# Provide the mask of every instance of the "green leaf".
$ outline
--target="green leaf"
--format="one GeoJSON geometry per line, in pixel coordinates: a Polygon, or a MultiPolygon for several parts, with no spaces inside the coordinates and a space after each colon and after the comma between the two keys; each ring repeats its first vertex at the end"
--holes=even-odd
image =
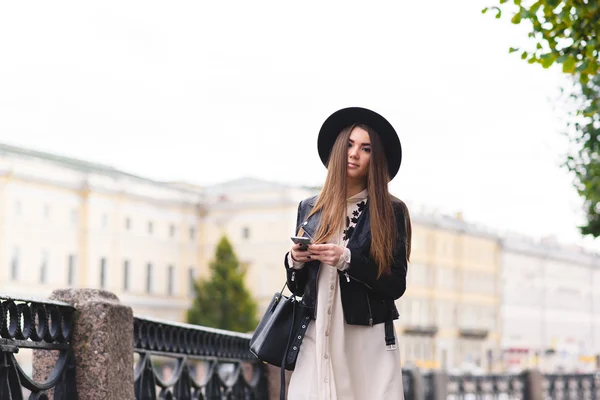
{"type": "Polygon", "coordinates": [[[519,48],[515,48],[511,47],[509,49],[509,54],[515,52],[519,51],[519,48]]]}
{"type": "Polygon", "coordinates": [[[524,51],[523,52],[521,55],[521,59],[525,60],[528,56],[528,52],[524,51]]]}
{"type": "Polygon", "coordinates": [[[488,10],[488,7],[484,7],[486,8],[482,9],[481,13],[484,14],[486,14],[488,10]]]}
{"type": "Polygon", "coordinates": [[[554,62],[556,57],[552,54],[545,54],[540,57],[540,58],[543,68],[549,68],[554,62]]]}
{"type": "Polygon", "coordinates": [[[596,49],[592,46],[589,45],[589,42],[588,45],[586,48],[586,57],[589,58],[593,58],[594,52],[596,49]]]}
{"type": "Polygon", "coordinates": [[[515,14],[511,20],[512,23],[515,24],[519,24],[521,22],[521,18],[522,18],[520,11],[519,13],[515,14]]]}
{"type": "Polygon", "coordinates": [[[585,61],[579,65],[576,69],[577,72],[582,72],[587,70],[588,66],[588,62],[586,61],[585,61]]]}
{"type": "Polygon", "coordinates": [[[563,72],[566,73],[571,73],[571,74],[575,72],[575,66],[576,60],[573,56],[569,56],[565,62],[564,60],[563,67],[563,72]]]}

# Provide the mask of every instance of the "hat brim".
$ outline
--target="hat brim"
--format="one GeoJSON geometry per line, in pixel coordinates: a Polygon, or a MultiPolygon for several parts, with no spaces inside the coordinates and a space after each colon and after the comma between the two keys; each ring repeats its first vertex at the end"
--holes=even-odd
{"type": "Polygon", "coordinates": [[[374,130],[380,138],[386,156],[390,178],[390,180],[394,178],[398,172],[401,164],[402,156],[402,150],[399,138],[393,126],[382,116],[374,111],[358,107],[349,107],[337,111],[328,117],[321,127],[318,138],[318,150],[321,160],[325,166],[327,166],[331,151],[338,136],[343,129],[354,124],[363,124],[374,130]]]}

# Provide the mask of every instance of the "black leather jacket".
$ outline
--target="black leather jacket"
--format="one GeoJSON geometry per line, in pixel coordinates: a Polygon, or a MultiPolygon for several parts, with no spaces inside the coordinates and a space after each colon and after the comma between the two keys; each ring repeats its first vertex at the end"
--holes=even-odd
{"type": "MultiPolygon", "coordinates": [[[[407,261],[407,233],[403,202],[392,197],[397,228],[397,241],[391,273],[377,278],[378,266],[369,254],[371,242],[369,203],[360,216],[353,233],[347,244],[351,252],[351,260],[349,268],[344,271],[338,271],[342,304],[346,323],[354,325],[373,325],[399,318],[394,301],[402,296],[406,289],[407,261]]],[[[294,294],[302,297],[302,305],[312,309],[313,319],[317,295],[317,278],[320,262],[316,260],[306,263],[302,269],[292,269],[288,262],[288,258],[286,253],[285,262],[287,274],[287,285],[294,294]]],[[[318,226],[320,218],[320,211],[307,219],[316,201],[316,196],[303,200],[298,206],[297,228],[302,227],[312,238],[318,226]]]]}

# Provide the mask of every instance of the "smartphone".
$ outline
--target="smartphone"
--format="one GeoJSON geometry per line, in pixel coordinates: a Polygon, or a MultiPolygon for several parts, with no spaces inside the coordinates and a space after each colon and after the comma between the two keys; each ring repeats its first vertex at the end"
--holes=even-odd
{"type": "Polygon", "coordinates": [[[305,251],[307,250],[308,246],[311,242],[311,239],[306,237],[302,237],[294,236],[290,239],[296,244],[300,244],[300,250],[305,251]]]}

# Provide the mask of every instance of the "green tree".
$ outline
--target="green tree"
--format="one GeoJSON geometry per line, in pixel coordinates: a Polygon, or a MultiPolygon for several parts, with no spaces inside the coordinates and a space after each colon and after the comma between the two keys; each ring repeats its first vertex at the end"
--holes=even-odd
{"type": "Polygon", "coordinates": [[[574,101],[575,109],[570,115],[567,130],[573,148],[566,156],[565,165],[574,175],[574,185],[584,202],[587,223],[580,227],[582,234],[600,237],[600,74],[600,42],[598,36],[600,29],[600,2],[596,0],[498,0],[500,5],[486,8],[482,12],[494,11],[496,18],[502,18],[502,11],[510,10],[511,22],[515,24],[525,24],[528,28],[531,47],[526,49],[510,48],[509,52],[516,52],[524,60],[532,64],[541,64],[545,69],[555,64],[561,65],[563,72],[573,77],[573,87],[568,89],[569,98],[574,101]]]}
{"type": "Polygon", "coordinates": [[[222,237],[216,248],[215,259],[210,265],[210,278],[194,283],[196,295],[193,303],[187,314],[188,323],[228,330],[240,332],[254,331],[258,322],[256,319],[257,305],[246,288],[244,282],[245,271],[240,265],[230,242],[226,237],[222,237]]]}

